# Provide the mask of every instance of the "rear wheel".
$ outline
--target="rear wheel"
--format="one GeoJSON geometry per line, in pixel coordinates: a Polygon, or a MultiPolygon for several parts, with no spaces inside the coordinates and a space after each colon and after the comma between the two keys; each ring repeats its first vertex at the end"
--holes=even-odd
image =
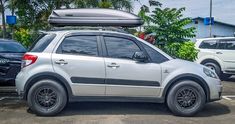
{"type": "Polygon", "coordinates": [[[195,114],[203,108],[206,101],[206,98],[205,93],[203,89],[200,85],[193,81],[187,80],[179,82],[172,87],[169,92],[167,96],[167,104],[169,108],[175,115],[182,116],[192,116],[195,114]]]}
{"type": "Polygon", "coordinates": [[[51,116],[56,114],[60,112],[65,106],[67,102],[67,96],[64,88],[57,82],[53,80],[48,80],[48,79],[46,80],[42,80],[35,83],[30,89],[28,93],[27,100],[30,109],[38,115],[45,116],[51,116]]]}

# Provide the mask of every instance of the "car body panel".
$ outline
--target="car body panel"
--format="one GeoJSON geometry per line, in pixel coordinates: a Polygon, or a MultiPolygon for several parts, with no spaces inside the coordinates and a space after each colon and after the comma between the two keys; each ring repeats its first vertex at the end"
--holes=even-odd
{"type": "Polygon", "coordinates": [[[151,63],[138,62],[133,60],[124,59],[112,58],[105,58],[106,68],[106,79],[108,79],[106,89],[106,95],[111,96],[140,96],[155,97],[159,96],[160,91],[161,73],[161,67],[159,64],[151,63]],[[120,67],[108,67],[113,64],[111,63],[115,63],[120,67]],[[115,84],[115,80],[119,80],[116,82],[115,84]]]}
{"type": "Polygon", "coordinates": [[[135,98],[139,97],[144,98],[148,98],[165,99],[163,92],[168,89],[167,84],[171,82],[171,80],[180,75],[188,73],[199,77],[204,79],[210,91],[210,98],[215,99],[220,99],[220,94],[222,86],[219,79],[210,78],[203,73],[204,66],[194,63],[182,60],[174,59],[168,55],[152,45],[151,45],[144,41],[129,34],[119,33],[120,32],[104,31],[76,30],[68,31],[51,31],[47,33],[54,33],[57,35],[48,47],[41,53],[28,53],[39,56],[37,60],[33,65],[30,65],[22,69],[20,73],[18,74],[16,79],[17,85],[17,89],[18,93],[25,92],[24,86],[27,81],[34,75],[45,72],[51,72],[56,73],[64,77],[68,84],[72,90],[72,96],[74,97],[78,96],[83,97],[89,96],[92,97],[94,96],[103,97],[103,96],[108,98],[113,97],[130,97],[135,98]],[[57,54],[56,51],[60,44],[66,36],[73,34],[73,33],[77,34],[88,33],[92,33],[101,35],[103,34],[118,35],[116,36],[130,37],[151,47],[169,59],[168,61],[158,64],[149,62],[145,63],[140,63],[136,61],[130,60],[118,59],[105,57],[101,54],[99,57],[83,56],[65,55],[57,54]],[[62,58],[61,57],[67,61],[72,66],[64,65],[55,65],[55,61],[62,58]],[[113,62],[119,63],[121,68],[107,68],[107,66],[113,62]],[[133,82],[137,84],[134,85],[128,85],[133,82]],[[84,82],[78,84],[76,82],[84,82]],[[107,84],[111,82],[112,85],[107,84]],[[119,85],[122,83],[123,85],[119,85]]]}

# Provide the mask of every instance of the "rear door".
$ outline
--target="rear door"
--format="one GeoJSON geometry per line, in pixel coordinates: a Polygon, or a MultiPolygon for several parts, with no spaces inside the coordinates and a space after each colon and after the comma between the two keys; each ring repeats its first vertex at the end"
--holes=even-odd
{"type": "Polygon", "coordinates": [[[224,67],[226,71],[231,71],[235,73],[235,39],[222,39],[224,40],[220,40],[218,44],[218,49],[216,51],[216,56],[220,58],[224,63],[224,67]]]}
{"type": "Polygon", "coordinates": [[[104,36],[104,43],[106,47],[107,57],[105,57],[106,77],[106,95],[109,96],[133,97],[154,97],[158,96],[160,91],[161,75],[161,68],[160,64],[147,62],[138,62],[132,59],[132,57],[134,53],[139,51],[143,51],[143,49],[139,43],[138,45],[135,40],[122,37],[114,36],[104,36]]]}
{"type": "Polygon", "coordinates": [[[99,41],[99,37],[95,35],[91,34],[87,34],[85,35],[72,35],[65,37],[63,41],[60,44],[56,52],[52,56],[53,65],[55,72],[60,74],[69,80],[71,80],[71,87],[74,95],[79,96],[84,96],[82,95],[89,96],[104,96],[105,94],[105,83],[104,85],[105,71],[104,60],[101,56],[99,41]]]}

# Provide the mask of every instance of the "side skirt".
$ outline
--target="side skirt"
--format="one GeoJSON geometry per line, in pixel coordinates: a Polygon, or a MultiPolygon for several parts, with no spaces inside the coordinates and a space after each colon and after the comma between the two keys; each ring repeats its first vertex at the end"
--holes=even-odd
{"type": "Polygon", "coordinates": [[[164,103],[164,98],[143,97],[128,97],[112,96],[72,96],[71,98],[70,96],[69,102],[142,102],[159,103],[164,103]]]}

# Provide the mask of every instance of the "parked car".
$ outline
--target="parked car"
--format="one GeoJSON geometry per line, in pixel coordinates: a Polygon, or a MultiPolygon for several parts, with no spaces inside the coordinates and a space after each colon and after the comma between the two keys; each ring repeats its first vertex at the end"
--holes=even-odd
{"type": "MultiPolygon", "coordinates": [[[[88,28],[72,30],[68,29],[47,31],[34,44],[30,51],[23,56],[23,61],[22,68],[16,79],[16,85],[18,94],[27,102],[29,106],[37,115],[48,116],[57,114],[66,106],[67,102],[82,101],[137,101],[166,103],[167,105],[174,114],[182,116],[192,116],[204,107],[205,103],[221,99],[222,86],[218,77],[214,71],[202,65],[184,60],[174,59],[159,49],[145,41],[130,34],[97,27],[97,29],[92,28],[88,28]]],[[[77,14],[78,10],[68,10],[71,14],[66,11],[54,11],[51,22],[56,23],[63,21],[70,25],[69,21],[73,21],[72,25],[89,25],[89,23],[95,24],[96,20],[90,20],[94,17],[86,17],[90,16],[82,9],[81,13],[77,14]],[[76,21],[78,15],[84,15],[88,20],[76,21]],[[53,22],[54,16],[63,16],[69,14],[69,19],[57,17],[53,22]]],[[[124,16],[131,17],[131,21],[123,21],[129,22],[133,25],[143,23],[131,14],[121,11],[107,9],[102,9],[102,12],[97,9],[92,9],[94,14],[89,14],[96,18],[111,15],[109,18],[101,18],[108,19],[108,22],[113,25],[126,25],[121,21],[114,21],[124,16]],[[111,16],[115,18],[113,23],[111,16]]],[[[102,26],[104,22],[96,24],[102,26]]]]}
{"type": "Polygon", "coordinates": [[[231,75],[235,75],[235,37],[222,37],[220,38],[212,38],[198,39],[196,43],[196,47],[199,51],[198,56],[198,58],[196,62],[204,65],[210,68],[216,72],[217,74],[222,80],[225,79],[229,78],[231,75]]]}
{"type": "Polygon", "coordinates": [[[17,42],[12,40],[0,39],[0,84],[9,85],[14,85],[14,81],[16,76],[20,70],[21,68],[21,60],[23,56],[23,55],[26,51],[26,50],[21,44],[17,42]]]}

